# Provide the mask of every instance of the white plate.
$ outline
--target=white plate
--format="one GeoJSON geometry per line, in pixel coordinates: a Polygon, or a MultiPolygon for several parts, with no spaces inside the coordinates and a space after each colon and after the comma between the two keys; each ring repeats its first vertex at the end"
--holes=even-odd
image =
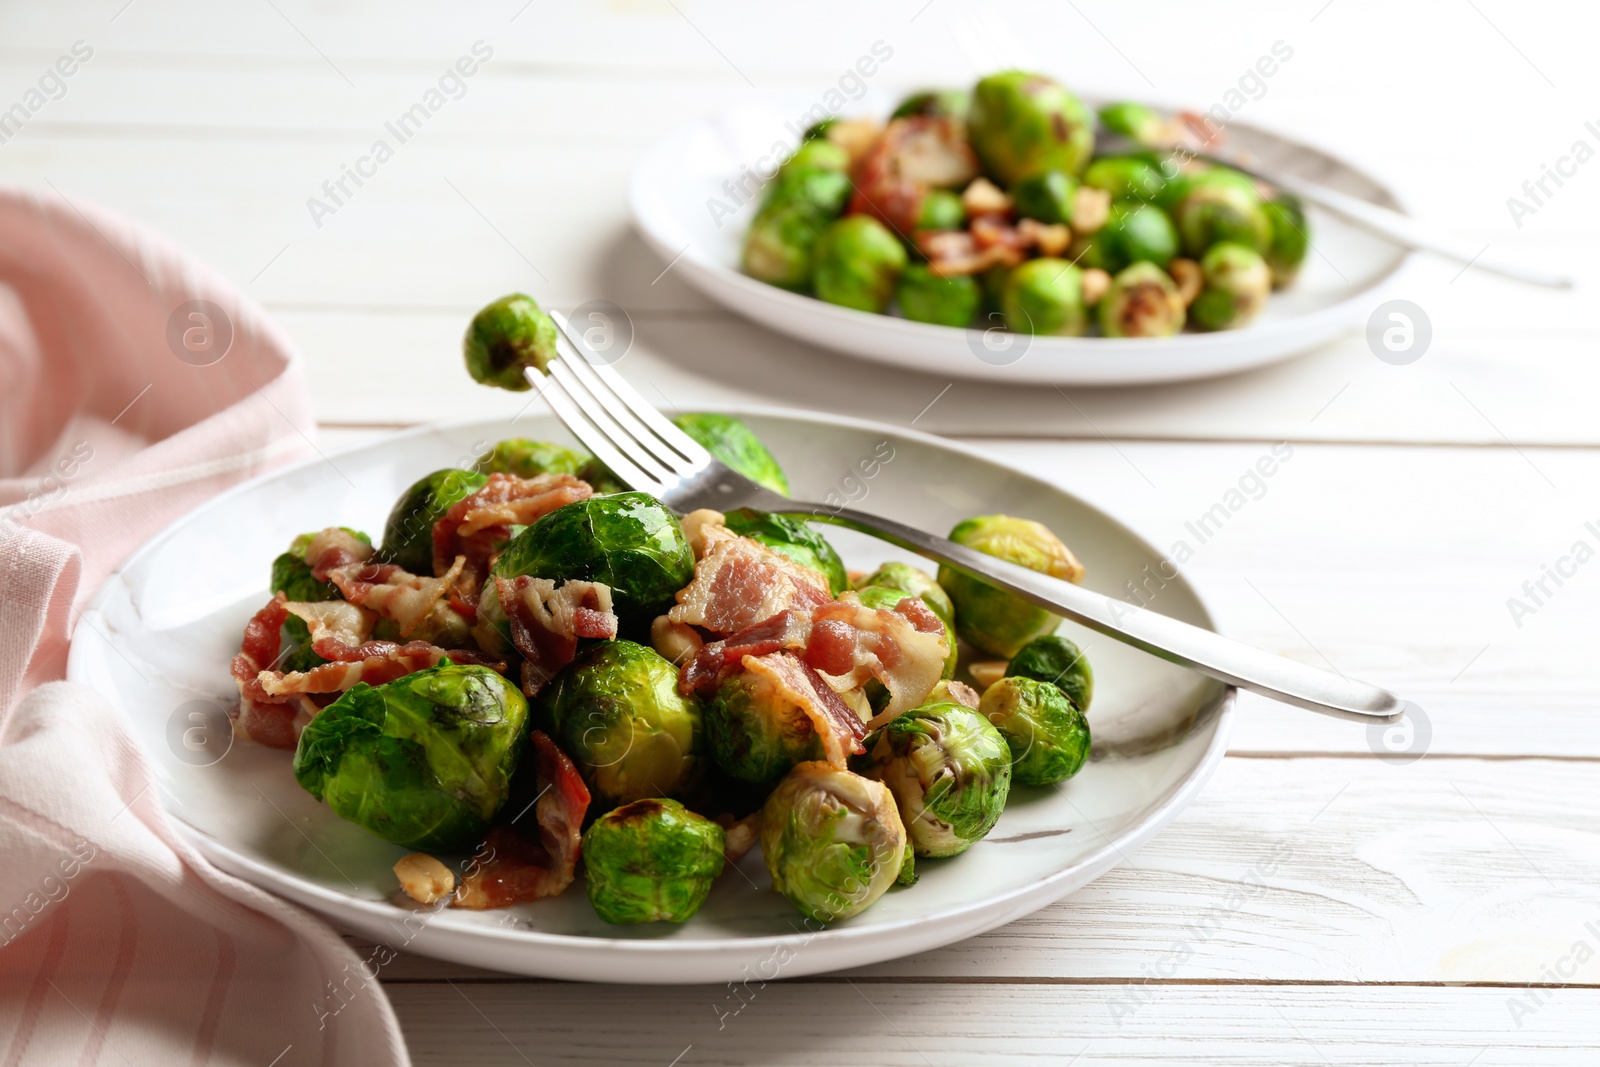
{"type": "MultiPolygon", "coordinates": [[[[1309,213],[1315,245],[1294,285],[1273,295],[1260,319],[1245,329],[1215,333],[1186,333],[1170,338],[1028,337],[1000,333],[989,340],[1013,343],[1000,352],[986,347],[984,332],[919,323],[843,308],[759,282],[739,272],[741,242],[755,208],[751,197],[733,215],[722,215],[716,204],[733,205],[732,184],[745,172],[770,167],[796,140],[790,128],[814,101],[796,100],[730,110],[669,134],[649,150],[630,175],[630,204],[636,228],[655,251],[705,295],[743,316],[797,338],[869,360],[939,374],[1008,383],[1039,382],[1088,385],[1139,384],[1213,377],[1279,361],[1318,346],[1365,320],[1381,300],[1379,295],[1407,259],[1407,253],[1313,207],[1309,213]]],[[[1266,169],[1301,176],[1395,209],[1401,206],[1393,191],[1354,166],[1295,141],[1241,124],[1227,126],[1229,144],[1252,153],[1266,169]]],[[[893,105],[890,96],[868,96],[844,114],[886,114],[893,105]]]]}
{"type": "MultiPolygon", "coordinates": [[[[392,864],[404,851],[333,815],[298,787],[290,772],[290,754],[243,741],[197,753],[190,748],[236,697],[227,671],[246,619],[266,601],[269,563],[297,533],[337,523],[379,533],[392,501],[422,473],[467,461],[486,444],[512,434],[568,439],[549,418],[424,428],[273,473],[229,491],[167,528],[134,554],[96,595],[72,645],[68,676],[97,688],[121,710],[155,763],[164,806],[217,865],[391,947],[503,971],[563,979],[675,983],[798,975],[861,965],[935,948],[1018,918],[1088,883],[1144,843],[1196,795],[1225,752],[1233,691],[1098,635],[1074,631],[1095,666],[1094,759],[1061,789],[1018,789],[993,833],[959,858],[921,863],[919,884],[891,892],[861,916],[813,934],[769,883],[758,849],[720,879],[703,909],[685,926],[612,927],[596,918],[579,883],[560,898],[496,912],[418,911],[395,904],[392,864]]],[[[870,509],[940,532],[969,515],[1001,511],[1035,517],[1060,532],[1087,565],[1089,586],[1110,594],[1160,554],[1100,510],[1033,478],[928,436],[837,418],[770,412],[747,416],[786,468],[797,494],[853,493],[870,509]],[[876,477],[861,482],[854,465],[887,439],[895,452],[876,477]]],[[[876,541],[839,531],[834,542],[853,568],[906,556],[876,541]]],[[[1210,616],[1181,578],[1161,591],[1155,608],[1205,626],[1210,616]]]]}

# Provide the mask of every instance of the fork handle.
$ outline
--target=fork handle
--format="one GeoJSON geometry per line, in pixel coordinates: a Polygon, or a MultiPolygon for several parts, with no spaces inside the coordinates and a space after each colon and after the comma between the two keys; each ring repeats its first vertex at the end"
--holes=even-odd
{"type": "Polygon", "coordinates": [[[836,525],[872,535],[1007,590],[1039,606],[1161,658],[1241,688],[1312,711],[1364,723],[1397,722],[1405,712],[1405,702],[1385,689],[1285,658],[1124,601],[1117,600],[979,552],[897,522],[850,509],[802,504],[783,509],[795,517],[836,525]]]}

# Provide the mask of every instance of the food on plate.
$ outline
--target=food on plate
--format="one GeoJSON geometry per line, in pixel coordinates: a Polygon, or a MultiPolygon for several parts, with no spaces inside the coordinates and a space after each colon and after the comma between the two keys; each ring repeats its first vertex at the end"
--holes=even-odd
{"type": "Polygon", "coordinates": [[[870,119],[830,119],[814,125],[769,182],[743,240],[742,270],[756,279],[842,307],[960,329],[1001,320],[1012,331],[1048,336],[1165,337],[1183,331],[1243,328],[1260,310],[1229,313],[1217,296],[1200,303],[1199,263],[1218,244],[1241,245],[1265,257],[1274,289],[1292,285],[1310,244],[1309,227],[1301,202],[1228,167],[1208,163],[1197,156],[1221,133],[1191,116],[1167,117],[1139,103],[1114,102],[1093,115],[1071,91],[1043,74],[1011,70],[986,76],[971,91],[927,90],[908,96],[882,124],[870,119]],[[1100,298],[1112,289],[1112,277],[1139,263],[1152,263],[1168,275],[1179,300],[1147,269],[1132,276],[1109,313],[1100,298]],[[1115,154],[1094,155],[1096,125],[1135,144],[1115,154]]]}
{"type": "Polygon", "coordinates": [[[1184,322],[1186,307],[1177,285],[1161,267],[1152,262],[1139,261],[1121,270],[1111,279],[1109,287],[1098,303],[1098,314],[1103,334],[1108,337],[1137,337],[1170,336],[1180,332],[1184,322]]]}
{"type": "MultiPolygon", "coordinates": [[[[976,579],[894,560],[854,573],[806,516],[742,508],[680,515],[649,494],[627,490],[592,455],[560,443],[509,437],[452,468],[422,476],[396,503],[378,546],[361,531],[337,525],[299,535],[271,563],[271,598],[249,620],[230,670],[240,695],[233,726],[238,739],[290,751],[293,778],[334,813],[407,851],[395,856],[396,903],[483,910],[532,904],[564,893],[581,878],[595,913],[607,923],[687,922],[706,901],[727,869],[758,844],[775,889],[813,921],[844,921],[918,878],[916,860],[937,865],[979,843],[1001,817],[1014,782],[1036,785],[1066,781],[1086,760],[1092,673],[1077,646],[1052,634],[1057,618],[976,579]]],[[[1083,569],[1055,532],[1030,519],[989,514],[956,524],[958,543],[1073,581],[1083,569]]],[[[707,449],[778,493],[790,489],[778,460],[741,419],[702,412],[673,420],[707,449]]]]}
{"type": "Polygon", "coordinates": [[[1200,328],[1218,330],[1233,328],[1253,320],[1263,308],[1271,288],[1271,270],[1259,253],[1242,245],[1223,242],[1210,248],[1200,262],[1202,287],[1190,308],[1190,317],[1200,328]]]}
{"type": "Polygon", "coordinates": [[[554,323],[533,298],[522,294],[511,294],[486,306],[471,320],[464,339],[463,352],[469,373],[476,382],[516,391],[524,391],[532,388],[523,375],[524,368],[531,367],[542,371],[556,355],[557,330],[554,323]]]}

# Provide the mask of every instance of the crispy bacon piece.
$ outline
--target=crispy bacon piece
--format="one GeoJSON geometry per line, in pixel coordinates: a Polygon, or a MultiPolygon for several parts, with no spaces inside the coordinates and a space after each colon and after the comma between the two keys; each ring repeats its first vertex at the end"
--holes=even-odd
{"type": "Polygon", "coordinates": [[[744,669],[765,679],[786,700],[800,707],[805,713],[822,743],[825,759],[835,767],[846,768],[849,755],[865,753],[862,741],[868,731],[861,719],[816,671],[794,653],[783,651],[760,656],[745,656],[741,662],[744,669]]]}
{"type": "Polygon", "coordinates": [[[755,541],[740,536],[720,525],[708,525],[703,529],[704,554],[696,563],[693,581],[677,593],[677,603],[667,614],[672,621],[705,628],[717,633],[732,634],[791,609],[803,611],[831,601],[827,579],[819,573],[793,561],[755,541]]]}
{"type": "Polygon", "coordinates": [[[247,622],[239,652],[232,661],[231,672],[240,694],[240,703],[233,713],[236,730],[257,743],[280,748],[293,748],[303,727],[316,712],[316,705],[295,694],[273,695],[262,688],[258,677],[280,658],[281,650],[281,627],[289,615],[287,598],[280,592],[247,622]]]}
{"type": "Polygon", "coordinates": [[[972,233],[961,231],[919,231],[914,238],[918,247],[928,259],[930,270],[939,276],[948,277],[978,274],[996,265],[1013,266],[1022,261],[1023,255],[1020,250],[1002,242],[980,249],[972,233]]]}
{"type": "Polygon", "coordinates": [[[305,560],[312,570],[313,576],[320,581],[328,581],[332,570],[367,561],[373,558],[375,551],[372,547],[341,528],[331,527],[318,532],[306,547],[305,560]]]}
{"type": "Polygon", "coordinates": [[[757,623],[723,640],[704,645],[680,670],[680,691],[685,695],[697,694],[703,697],[711,696],[727,674],[738,668],[747,656],[760,656],[786,649],[793,650],[804,649],[811,637],[811,620],[807,613],[799,611],[784,611],[773,617],[757,623]]]}
{"type": "Polygon", "coordinates": [[[521,671],[522,688],[529,697],[535,697],[545,684],[574,658],[579,638],[612,639],[617,635],[618,620],[612,609],[611,588],[601,583],[573,580],[559,585],[548,579],[520,576],[513,579],[494,577],[496,592],[511,629],[512,643],[525,658],[521,671]]]}
{"type": "Polygon", "coordinates": [[[926,194],[931,188],[964,186],[977,172],[976,160],[966,138],[963,123],[947,117],[913,116],[890,121],[883,134],[855,167],[855,190],[849,210],[851,214],[864,213],[874,216],[899,233],[908,235],[916,228],[926,194]]]}
{"type": "Polygon", "coordinates": [[[451,906],[478,910],[496,908],[558,895],[573,882],[581,845],[580,829],[591,797],[575,766],[545,733],[535,730],[528,737],[537,793],[534,805],[538,840],[523,835],[517,824],[527,807],[511,810],[518,800],[514,798],[503,814],[510,816],[491,830],[484,844],[489,857],[468,870],[455,891],[451,906]]]}
{"type": "Polygon", "coordinates": [[[344,657],[302,672],[261,671],[257,683],[268,696],[278,697],[299,694],[335,694],[345,692],[359,682],[376,686],[436,665],[447,656],[452,663],[484,665],[503,673],[507,665],[479,653],[458,649],[444,649],[419,640],[402,644],[383,641],[369,641],[355,648],[330,641],[321,646],[312,646],[322,656],[324,647],[344,657]]]}
{"type": "Polygon", "coordinates": [[[327,575],[347,601],[369,609],[397,624],[401,636],[433,639],[447,633],[464,634],[471,624],[455,612],[447,598],[466,563],[464,557],[457,557],[452,567],[440,577],[416,576],[393,564],[366,562],[356,562],[329,570],[327,575]]]}
{"type": "Polygon", "coordinates": [[[568,474],[542,474],[529,480],[505,473],[493,473],[479,490],[453,505],[432,529],[434,575],[444,576],[458,556],[466,556],[465,567],[458,580],[467,600],[481,586],[496,555],[510,538],[512,525],[528,525],[558,508],[594,495],[589,484],[568,474]]]}

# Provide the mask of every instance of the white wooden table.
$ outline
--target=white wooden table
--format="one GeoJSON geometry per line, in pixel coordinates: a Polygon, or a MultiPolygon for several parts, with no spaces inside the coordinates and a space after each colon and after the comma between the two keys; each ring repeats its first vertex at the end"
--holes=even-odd
{"type": "Polygon", "coordinates": [[[766,92],[821,92],[877,40],[894,48],[875,84],[966,83],[982,67],[1019,54],[1090,92],[1207,105],[1278,39],[1295,53],[1239,117],[1320,142],[1387,177],[1426,218],[1446,220],[1479,245],[1577,274],[1577,295],[1537,293],[1437,262],[1418,262],[1397,293],[1423,306],[1435,326],[1432,350],[1406,368],[1379,363],[1356,335],[1288,365],[1211,383],[1137,390],[1012,390],[957,381],[917,426],[961,437],[1114,510],[1159,545],[1175,540],[1273,442],[1292,442],[1294,459],[1187,567],[1230,634],[1393,686],[1425,707],[1432,731],[1422,760],[1387,763],[1362,729],[1245,697],[1231,755],[1198,803],[1126,866],[1033,917],[935,953],[843,974],[771,984],[719,1027],[724,988],[623,988],[536,982],[405,957],[384,975],[418,1064],[1419,1064],[1596,1064],[1600,1052],[1600,562],[1580,566],[1530,614],[1514,620],[1506,602],[1582,541],[1600,548],[1600,363],[1592,294],[1600,235],[1600,162],[1585,163],[1517,226],[1505,202],[1581,139],[1600,149],[1594,8],[1489,0],[999,5],[1006,33],[977,33],[959,0],[759,6],[698,0],[364,5],[283,0],[73,0],[0,9],[0,108],[9,107],[79,40],[94,54],[0,148],[0,177],[107,204],[171,234],[266,304],[306,352],[323,440],[338,445],[423,420],[513,409],[518,402],[477,389],[452,365],[465,318],[487,299],[520,288],[559,308],[602,296],[626,308],[638,332],[628,371],[686,407],[756,399],[908,423],[949,382],[879,369],[813,350],[730,317],[678,282],[627,228],[623,192],[629,162],[671,125],[766,92]],[[307,205],[479,40],[493,57],[335,212],[314,221],[307,205]]]}

